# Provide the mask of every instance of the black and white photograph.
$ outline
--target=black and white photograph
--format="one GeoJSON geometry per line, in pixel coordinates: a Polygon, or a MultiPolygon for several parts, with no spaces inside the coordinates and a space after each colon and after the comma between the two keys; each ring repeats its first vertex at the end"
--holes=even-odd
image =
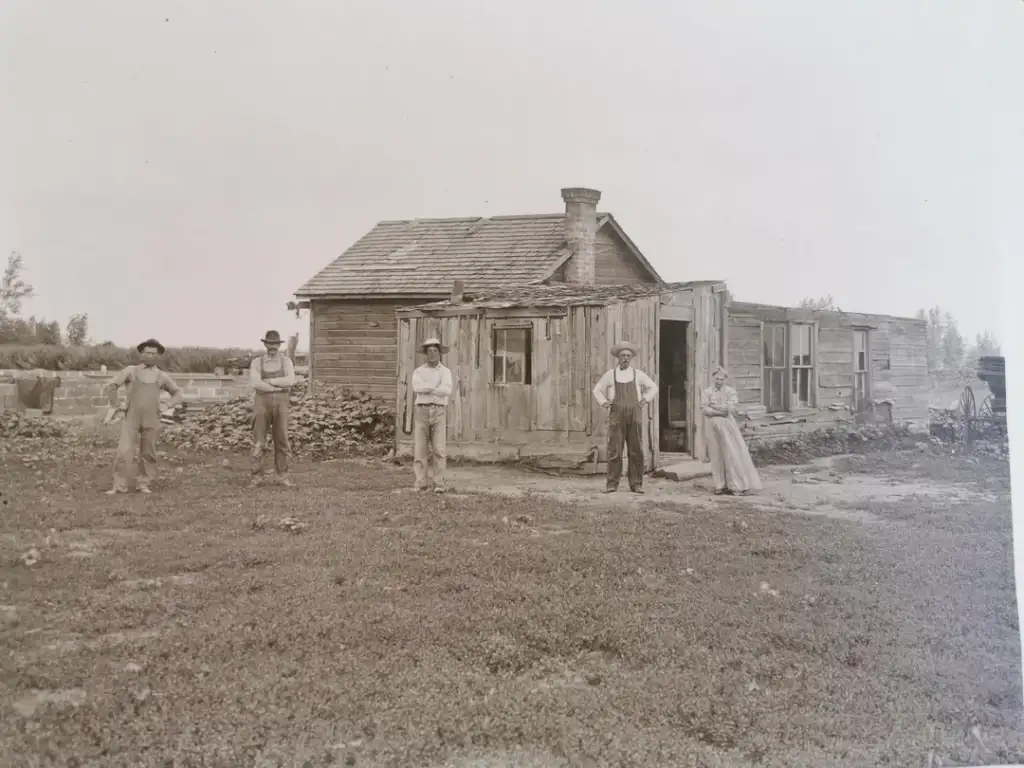
{"type": "Polygon", "coordinates": [[[548,1],[8,0],[0,5],[0,667],[0,768],[939,768],[1024,765],[1024,686],[1020,624],[1024,518],[1013,515],[1011,474],[1024,484],[1020,446],[1024,343],[1024,2],[1017,0],[548,1]]]}

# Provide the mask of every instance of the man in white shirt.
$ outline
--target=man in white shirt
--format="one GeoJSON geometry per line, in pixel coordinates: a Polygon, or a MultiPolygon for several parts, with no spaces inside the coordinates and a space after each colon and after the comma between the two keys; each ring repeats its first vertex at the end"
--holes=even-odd
{"type": "Polygon", "coordinates": [[[286,486],[294,485],[287,475],[290,452],[288,425],[291,387],[296,383],[293,362],[280,351],[282,340],[278,331],[272,330],[267,332],[262,340],[266,350],[264,355],[253,360],[250,366],[250,381],[255,392],[254,409],[252,463],[252,486],[261,484],[264,471],[264,455],[268,433],[272,436],[274,451],[275,474],[279,483],[286,486]]]}
{"type": "Polygon", "coordinates": [[[429,338],[421,345],[427,361],[415,369],[412,375],[412,388],[415,395],[414,430],[414,456],[415,490],[425,490],[428,485],[428,469],[429,457],[432,453],[433,484],[435,492],[440,493],[444,491],[444,475],[446,468],[446,410],[454,387],[451,371],[440,362],[442,353],[447,351],[438,338],[429,338]]]}
{"type": "Polygon", "coordinates": [[[643,408],[656,399],[658,388],[652,379],[643,372],[631,366],[638,349],[629,342],[622,342],[612,347],[611,353],[618,363],[616,367],[606,372],[598,382],[593,391],[594,398],[609,414],[607,453],[608,467],[605,493],[617,491],[622,471],[622,452],[624,443],[628,448],[628,482],[632,492],[642,494],[644,458],[642,441],[643,427],[643,408]]]}

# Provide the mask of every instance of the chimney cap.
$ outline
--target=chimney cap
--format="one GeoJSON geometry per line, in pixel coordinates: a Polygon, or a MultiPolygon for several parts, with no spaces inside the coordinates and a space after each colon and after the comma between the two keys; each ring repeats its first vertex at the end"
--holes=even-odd
{"type": "Polygon", "coordinates": [[[582,187],[569,187],[561,189],[561,193],[563,200],[566,204],[575,203],[584,203],[594,205],[598,203],[601,197],[601,192],[594,189],[582,187]]]}

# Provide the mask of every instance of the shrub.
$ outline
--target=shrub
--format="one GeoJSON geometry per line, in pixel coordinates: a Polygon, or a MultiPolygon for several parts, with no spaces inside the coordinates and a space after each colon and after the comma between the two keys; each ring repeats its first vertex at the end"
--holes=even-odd
{"type": "MultiPolygon", "coordinates": [[[[138,362],[138,355],[134,348],[121,348],[108,343],[88,346],[42,345],[0,345],[0,369],[71,371],[99,370],[103,365],[113,371],[138,362]]],[[[217,367],[227,370],[247,367],[253,351],[245,349],[225,349],[198,347],[168,348],[157,364],[169,373],[213,373],[217,367]]]]}

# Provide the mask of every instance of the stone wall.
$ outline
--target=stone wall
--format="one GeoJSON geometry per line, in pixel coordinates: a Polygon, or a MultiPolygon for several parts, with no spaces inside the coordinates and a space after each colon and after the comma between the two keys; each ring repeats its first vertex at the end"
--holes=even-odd
{"type": "MultiPolygon", "coordinates": [[[[16,379],[59,378],[61,383],[54,392],[52,416],[58,418],[79,418],[100,417],[106,413],[108,401],[103,392],[103,387],[117,372],[22,370],[0,370],[0,410],[21,408],[18,400],[16,379]]],[[[183,391],[186,404],[197,405],[219,402],[251,393],[247,376],[219,376],[215,374],[170,374],[183,391]]]]}

